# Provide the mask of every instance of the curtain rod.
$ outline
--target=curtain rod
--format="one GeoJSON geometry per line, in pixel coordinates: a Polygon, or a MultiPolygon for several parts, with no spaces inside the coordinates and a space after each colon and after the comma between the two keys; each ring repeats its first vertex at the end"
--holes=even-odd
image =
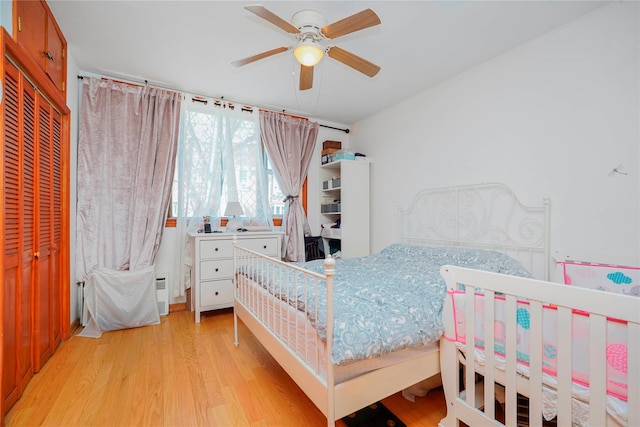
{"type": "MultiPolygon", "coordinates": [[[[102,75],[102,77],[123,82],[123,83],[136,84],[140,86],[141,82],[138,82],[113,76],[102,75]]],[[[144,86],[151,86],[163,89],[171,90],[185,94],[184,91],[178,90],[168,87],[156,85],[150,85],[148,80],[144,80],[144,86]]],[[[350,133],[350,129],[346,128],[340,128],[327,125],[319,123],[319,126],[330,129],[337,130],[347,133],[350,133]]],[[[269,111],[285,113],[286,115],[286,109],[276,110],[272,108],[267,108],[260,106],[253,106],[259,109],[263,109],[269,111]]],[[[219,97],[220,99],[231,103],[243,105],[243,103],[227,100],[223,97],[219,97]]],[[[242,108],[242,111],[246,111],[251,112],[252,110],[246,108],[242,108]]],[[[85,77],[81,75],[77,75],[77,78],[81,80],[85,77]]],[[[193,99],[202,103],[203,101],[196,98],[193,99]]],[[[203,96],[205,97],[214,98],[216,97],[207,96],[203,96]]]]}

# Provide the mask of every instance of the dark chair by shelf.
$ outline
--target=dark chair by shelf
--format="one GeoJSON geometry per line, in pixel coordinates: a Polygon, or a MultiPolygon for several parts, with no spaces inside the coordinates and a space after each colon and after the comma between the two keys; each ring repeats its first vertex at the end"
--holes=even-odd
{"type": "Polygon", "coordinates": [[[324,248],[324,244],[321,236],[306,236],[305,239],[305,247],[306,261],[308,261],[325,258],[324,248]]]}

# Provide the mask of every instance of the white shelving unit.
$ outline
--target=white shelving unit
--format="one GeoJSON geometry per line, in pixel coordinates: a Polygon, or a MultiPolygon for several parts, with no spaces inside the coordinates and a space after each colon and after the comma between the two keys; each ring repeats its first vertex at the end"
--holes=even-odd
{"type": "Polygon", "coordinates": [[[370,255],[370,215],[369,174],[370,164],[369,160],[339,160],[321,166],[320,173],[321,214],[320,219],[322,224],[332,223],[340,219],[341,225],[340,229],[322,229],[322,235],[325,245],[325,251],[329,250],[329,239],[341,240],[341,253],[343,258],[350,258],[370,255]]]}

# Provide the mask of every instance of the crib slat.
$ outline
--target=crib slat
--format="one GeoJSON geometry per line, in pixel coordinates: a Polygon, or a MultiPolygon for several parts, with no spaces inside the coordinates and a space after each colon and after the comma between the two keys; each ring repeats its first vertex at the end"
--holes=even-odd
{"type": "Polygon", "coordinates": [[[517,340],[517,324],[515,321],[517,313],[517,303],[516,298],[512,295],[506,295],[506,319],[514,319],[506,324],[506,340],[505,351],[506,367],[505,371],[506,377],[506,385],[505,392],[506,405],[505,425],[511,427],[517,425],[517,373],[516,369],[517,363],[517,356],[516,352],[517,340]]]}
{"type": "Polygon", "coordinates": [[[495,387],[494,364],[493,352],[495,341],[495,328],[493,327],[495,318],[495,293],[491,291],[485,291],[485,310],[484,314],[485,320],[485,325],[484,329],[485,333],[485,365],[484,388],[484,412],[488,419],[495,419],[495,387]]]}
{"type": "Polygon", "coordinates": [[[475,289],[468,285],[466,288],[465,306],[466,318],[466,328],[465,332],[466,336],[466,342],[465,353],[466,357],[465,384],[466,395],[465,400],[468,405],[472,408],[476,408],[475,383],[475,321],[476,317],[475,310],[475,296],[474,298],[475,289]]]}
{"type": "Polygon", "coordinates": [[[530,347],[529,351],[530,359],[529,401],[529,421],[531,427],[541,427],[542,423],[542,396],[542,354],[543,350],[542,345],[543,336],[542,335],[543,315],[542,304],[537,301],[531,301],[529,308],[530,318],[530,347]]]}
{"type": "Polygon", "coordinates": [[[589,380],[589,404],[590,412],[589,417],[590,421],[589,424],[593,426],[606,426],[606,317],[591,313],[589,317],[590,340],[589,347],[589,369],[590,373],[589,380]]]}
{"type": "Polygon", "coordinates": [[[631,363],[628,363],[628,376],[627,380],[628,386],[628,419],[627,426],[640,426],[640,405],[636,403],[640,401],[640,363],[635,363],[632,361],[640,361],[640,324],[628,322],[628,351],[627,360],[631,363]],[[637,402],[633,405],[631,402],[637,402]]]}
{"type": "Polygon", "coordinates": [[[559,426],[567,426],[572,424],[572,401],[571,397],[572,381],[572,310],[564,307],[558,307],[557,312],[558,335],[557,344],[558,349],[557,358],[557,378],[558,384],[557,421],[559,426]]]}

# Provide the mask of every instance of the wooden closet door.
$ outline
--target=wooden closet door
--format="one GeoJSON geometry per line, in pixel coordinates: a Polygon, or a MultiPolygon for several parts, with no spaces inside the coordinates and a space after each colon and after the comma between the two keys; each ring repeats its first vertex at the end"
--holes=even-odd
{"type": "Polygon", "coordinates": [[[4,241],[3,264],[3,319],[2,410],[4,414],[21,395],[22,391],[33,374],[32,333],[32,297],[35,217],[34,213],[34,131],[35,91],[20,72],[10,63],[4,60],[3,161],[3,233],[4,241]]]}
{"type": "Polygon", "coordinates": [[[38,371],[53,353],[52,330],[51,326],[53,318],[53,299],[55,294],[53,290],[54,281],[52,277],[51,261],[52,241],[52,158],[51,135],[51,107],[44,98],[38,95],[37,136],[37,162],[38,166],[37,175],[37,209],[38,215],[37,238],[37,260],[35,296],[35,333],[36,347],[35,370],[38,371]]]}
{"type": "Polygon", "coordinates": [[[21,297],[21,311],[20,315],[21,327],[20,345],[21,345],[20,357],[21,389],[24,389],[34,372],[33,359],[33,302],[35,249],[36,207],[36,181],[35,176],[36,166],[36,138],[35,134],[36,122],[36,90],[23,78],[22,98],[23,102],[22,115],[22,210],[21,214],[22,256],[22,270],[20,291],[21,297]]]}
{"type": "Polygon", "coordinates": [[[2,392],[2,407],[3,413],[19,398],[18,361],[19,334],[18,327],[18,288],[20,280],[20,231],[19,227],[20,215],[19,205],[20,195],[20,127],[19,123],[20,111],[19,98],[20,76],[16,69],[5,61],[3,112],[3,162],[3,235],[4,239],[3,258],[3,341],[2,392]]]}
{"type": "Polygon", "coordinates": [[[63,279],[62,258],[63,240],[62,236],[63,216],[62,207],[63,203],[62,186],[62,176],[63,172],[62,159],[62,115],[51,107],[51,134],[52,188],[51,192],[52,196],[51,240],[51,276],[52,280],[51,333],[52,344],[54,351],[62,340],[62,316],[61,309],[63,279]]]}

